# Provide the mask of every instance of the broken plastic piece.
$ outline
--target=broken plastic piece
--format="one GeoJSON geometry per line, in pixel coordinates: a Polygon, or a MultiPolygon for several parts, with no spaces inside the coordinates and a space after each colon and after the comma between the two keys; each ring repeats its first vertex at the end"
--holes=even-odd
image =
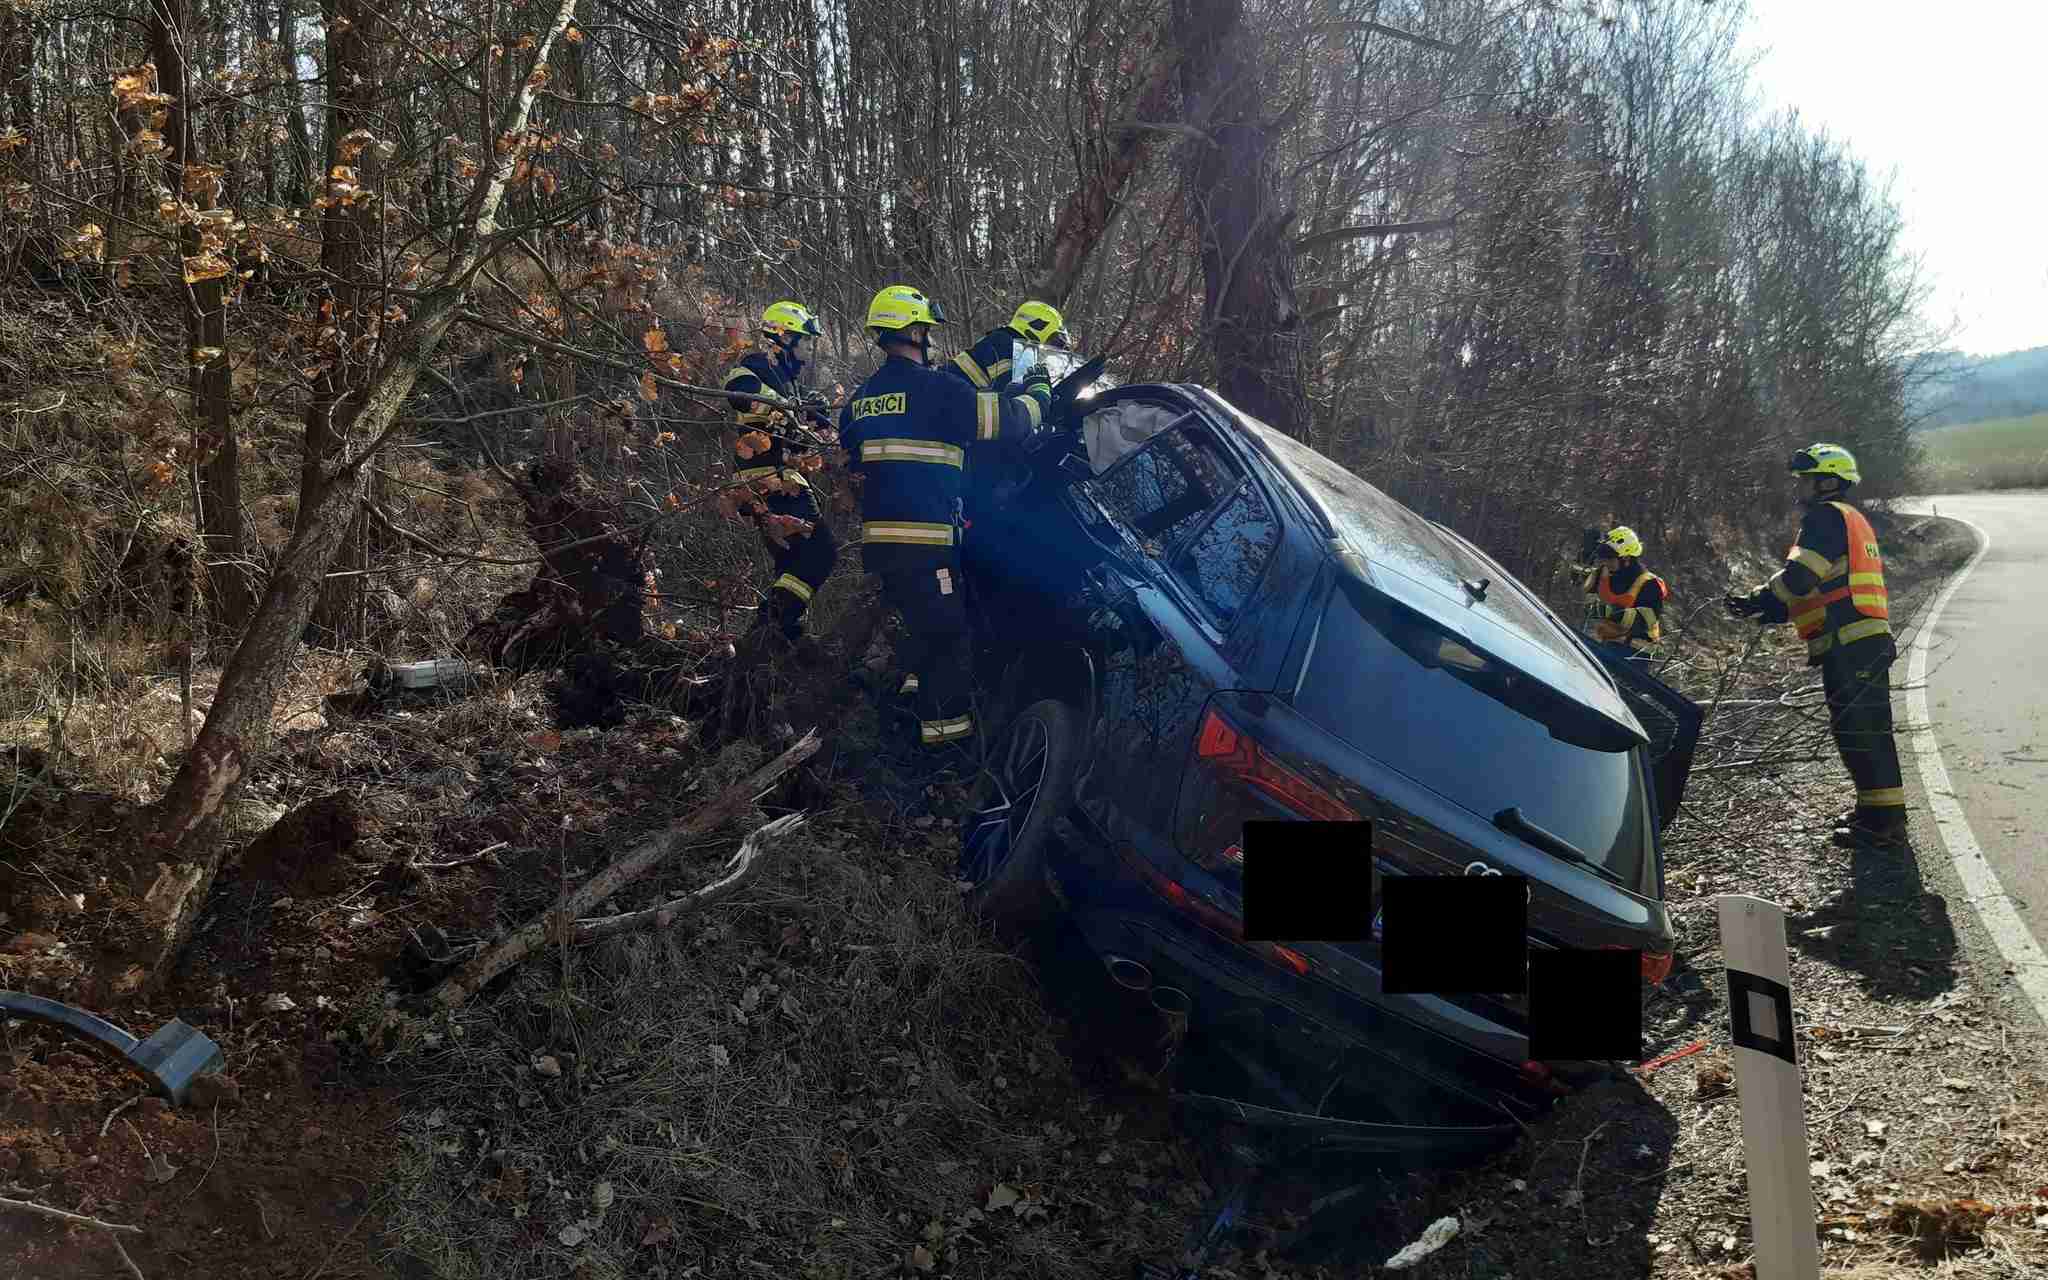
{"type": "Polygon", "coordinates": [[[76,1037],[116,1051],[129,1067],[177,1105],[185,1103],[193,1079],[221,1070],[225,1060],[219,1047],[196,1029],[175,1018],[141,1041],[119,1027],[84,1010],[40,997],[12,991],[0,991],[0,1011],[44,1022],[76,1037]]]}

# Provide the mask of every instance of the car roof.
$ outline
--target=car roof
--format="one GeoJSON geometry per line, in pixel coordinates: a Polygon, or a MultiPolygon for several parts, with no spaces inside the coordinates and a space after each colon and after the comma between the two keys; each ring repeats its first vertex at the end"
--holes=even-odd
{"type": "Polygon", "coordinates": [[[1370,586],[1535,679],[1570,696],[1647,741],[1647,734],[1603,667],[1548,612],[1528,589],[1485,553],[1458,534],[1419,515],[1331,459],[1231,406],[1228,401],[1204,389],[1207,396],[1229,409],[1241,434],[1277,469],[1333,531],[1333,541],[1364,567],[1370,586]],[[1487,582],[1483,596],[1475,598],[1463,584],[1487,582]]]}

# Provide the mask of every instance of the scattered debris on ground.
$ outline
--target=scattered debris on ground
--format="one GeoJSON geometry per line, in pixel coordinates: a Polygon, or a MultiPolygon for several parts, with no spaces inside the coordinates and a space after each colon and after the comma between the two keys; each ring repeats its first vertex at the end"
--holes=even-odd
{"type": "MultiPolygon", "coordinates": [[[[224,1045],[229,1067],[181,1109],[142,1097],[132,1075],[32,1026],[10,1025],[0,1041],[0,1194],[142,1230],[119,1238],[145,1276],[1105,1276],[1176,1250],[1215,1176],[1166,1105],[1171,1035],[1143,1009],[1104,1019],[971,927],[957,905],[957,831],[942,817],[877,817],[855,785],[872,757],[873,715],[857,702],[818,753],[733,822],[697,838],[605,909],[648,910],[719,877],[746,833],[787,812],[806,816],[760,873],[712,911],[582,945],[547,947],[451,1012],[420,1016],[416,999],[458,965],[781,751],[744,740],[709,746],[691,718],[643,707],[610,727],[560,728],[540,674],[488,683],[469,696],[366,709],[290,733],[240,815],[254,843],[221,880],[195,946],[150,1006],[98,1010],[133,1028],[182,1017],[224,1045]]],[[[2008,1020],[1964,957],[1933,849],[1895,866],[1826,846],[1839,766],[1827,759],[1700,774],[1673,835],[1668,883],[1685,962],[1646,1003],[1647,1066],[1565,1102],[1512,1154],[1466,1175],[1394,1174],[1343,1262],[1224,1251],[1207,1276],[1322,1277],[1375,1274],[1413,1245],[1412,1276],[1736,1276],[1748,1255],[1739,1104],[1729,1066],[1711,903],[1721,892],[1758,892],[1790,910],[1820,1225],[1831,1275],[2021,1277],[2048,1265],[2048,1100],[2040,1041],[2008,1020]]],[[[43,777],[45,761],[11,751],[6,793],[22,798],[0,836],[9,911],[0,982],[60,993],[93,890],[96,823],[118,819],[119,796],[86,804],[43,777]]],[[[12,1214],[13,1264],[38,1277],[101,1276],[120,1266],[102,1228],[12,1214]]],[[[1803,706],[1804,669],[1774,640],[1721,695],[1803,706]]],[[[1902,600],[1958,559],[1936,530],[1893,551],[1902,600]]],[[[1298,1225],[1310,1188],[1277,1178],[1251,1225],[1274,1231],[1298,1225]]],[[[1741,640],[1691,653],[1687,681],[1713,681],[1741,640]]],[[[1707,742],[1703,765],[1745,760],[1707,742]]]]}

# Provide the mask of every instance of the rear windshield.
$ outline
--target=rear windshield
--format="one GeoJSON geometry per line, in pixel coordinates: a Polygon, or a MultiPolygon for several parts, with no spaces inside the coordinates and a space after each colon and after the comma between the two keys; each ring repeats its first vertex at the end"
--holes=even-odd
{"type": "Polygon", "coordinates": [[[1326,456],[1262,424],[1253,428],[1273,452],[1317,490],[1341,537],[1375,569],[1395,572],[1449,596],[1463,609],[1468,607],[1462,583],[1467,580],[1490,579],[1494,587],[1477,607],[1487,615],[1569,664],[1584,679],[1599,679],[1576,648],[1566,641],[1520,584],[1502,582],[1506,572],[1468,553],[1464,544],[1326,456]]]}
{"type": "Polygon", "coordinates": [[[1642,885],[1649,834],[1646,798],[1634,752],[1601,752],[1560,742],[1540,724],[1442,668],[1426,667],[1368,621],[1342,593],[1335,593],[1326,606],[1294,706],[1312,721],[1357,749],[1490,821],[1502,810],[1516,806],[1527,820],[1557,835],[1637,888],[1642,885]]]}

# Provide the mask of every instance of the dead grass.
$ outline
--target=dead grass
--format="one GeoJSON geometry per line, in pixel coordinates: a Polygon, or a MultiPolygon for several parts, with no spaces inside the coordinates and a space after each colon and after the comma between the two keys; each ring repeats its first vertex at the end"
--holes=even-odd
{"type": "Polygon", "coordinates": [[[864,824],[825,820],[794,837],[765,879],[711,919],[611,942],[521,971],[505,992],[467,1011],[406,1065],[424,1087],[409,1119],[390,1206],[393,1247],[439,1276],[534,1276],[582,1266],[590,1276],[646,1275],[657,1262],[674,1274],[874,1275],[922,1248],[955,1275],[1097,1275],[1090,1239],[1112,1233],[1121,1247],[1162,1243],[1186,1206],[1092,1186],[1161,1161],[1164,1149],[1109,1140],[1116,1121],[1076,1092],[1030,972],[966,924],[950,874],[958,836],[946,827],[913,833],[898,847],[864,824]],[[1016,1188],[1028,1210],[981,1214],[992,1185],[1016,1188]],[[1113,1224],[1089,1204],[1116,1206],[1113,1224]]]}

